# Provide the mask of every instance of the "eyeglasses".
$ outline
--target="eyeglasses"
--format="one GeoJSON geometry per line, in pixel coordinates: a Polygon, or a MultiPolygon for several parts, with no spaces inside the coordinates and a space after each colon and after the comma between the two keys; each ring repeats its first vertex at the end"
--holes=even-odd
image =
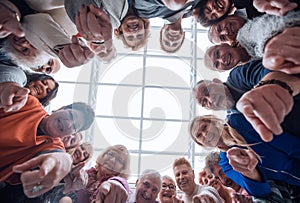
{"type": "Polygon", "coordinates": [[[168,188],[171,190],[175,190],[176,188],[176,186],[172,184],[166,185],[168,184],[163,184],[162,187],[163,190],[166,190],[168,188]]]}
{"type": "Polygon", "coordinates": [[[107,154],[109,157],[114,158],[116,158],[114,159],[120,163],[120,164],[125,165],[125,161],[120,157],[118,156],[116,152],[112,151],[108,151],[107,154]]]}

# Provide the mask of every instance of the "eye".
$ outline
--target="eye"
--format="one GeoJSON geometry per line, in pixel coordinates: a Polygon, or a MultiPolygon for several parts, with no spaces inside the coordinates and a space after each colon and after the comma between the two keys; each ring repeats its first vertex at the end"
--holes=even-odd
{"type": "Polygon", "coordinates": [[[214,64],[214,68],[219,69],[219,66],[220,64],[217,60],[214,64]]]}
{"type": "Polygon", "coordinates": [[[152,191],[153,193],[157,193],[158,191],[158,189],[157,188],[153,188],[152,191]]]}
{"type": "Polygon", "coordinates": [[[29,49],[25,47],[22,49],[23,54],[25,55],[29,55],[29,49]]]}
{"type": "Polygon", "coordinates": [[[132,36],[127,36],[127,40],[129,41],[133,41],[134,39],[134,37],[132,36]]]}
{"type": "Polygon", "coordinates": [[[75,139],[73,137],[70,142],[72,144],[76,143],[75,142],[75,139]]]}
{"type": "Polygon", "coordinates": [[[61,122],[61,119],[58,119],[58,124],[60,132],[64,132],[62,131],[64,130],[61,122]]]}
{"type": "Polygon", "coordinates": [[[224,35],[220,35],[220,41],[222,42],[226,41],[226,39],[224,35]]]}
{"type": "Polygon", "coordinates": [[[138,40],[139,38],[140,40],[144,38],[144,35],[142,34],[140,34],[136,36],[138,40]]]}
{"type": "Polygon", "coordinates": [[[218,33],[222,32],[221,26],[219,25],[218,25],[216,30],[217,30],[218,33]]]}
{"type": "Polygon", "coordinates": [[[205,124],[201,126],[201,131],[206,131],[207,127],[207,125],[205,124]]]}
{"type": "Polygon", "coordinates": [[[52,72],[52,68],[51,67],[47,67],[46,69],[46,73],[50,74],[52,72]]]}

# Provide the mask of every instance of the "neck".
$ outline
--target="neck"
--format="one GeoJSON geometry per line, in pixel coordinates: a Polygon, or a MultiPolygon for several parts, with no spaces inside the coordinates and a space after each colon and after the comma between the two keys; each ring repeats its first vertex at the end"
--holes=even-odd
{"type": "Polygon", "coordinates": [[[240,48],[241,58],[241,62],[246,63],[244,62],[248,62],[251,58],[251,57],[248,53],[245,48],[241,47],[240,48]]]}
{"type": "Polygon", "coordinates": [[[193,194],[195,190],[196,186],[196,185],[194,181],[191,191],[187,191],[186,194],[188,196],[194,195],[193,194]]]}
{"type": "Polygon", "coordinates": [[[47,132],[45,127],[46,125],[46,121],[47,117],[44,117],[41,121],[38,126],[38,132],[39,132],[44,135],[47,135],[47,132]]]}

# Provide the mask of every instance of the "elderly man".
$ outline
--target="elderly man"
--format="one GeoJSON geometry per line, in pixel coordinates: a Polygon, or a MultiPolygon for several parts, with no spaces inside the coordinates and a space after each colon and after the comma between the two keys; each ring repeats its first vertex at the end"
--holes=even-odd
{"type": "Polygon", "coordinates": [[[199,199],[208,199],[213,202],[218,203],[222,203],[222,200],[218,193],[213,187],[207,186],[203,186],[196,184],[194,179],[195,179],[194,171],[191,166],[189,162],[184,158],[183,157],[174,161],[173,166],[173,170],[178,188],[183,191],[184,195],[183,196],[183,201],[186,203],[190,203],[195,202],[197,203],[202,201],[199,199]]]}
{"type": "Polygon", "coordinates": [[[149,169],[147,169],[142,173],[140,178],[137,180],[136,185],[136,190],[132,193],[129,196],[127,202],[130,203],[157,203],[156,199],[161,188],[161,176],[157,171],[149,169]]]}
{"type": "Polygon", "coordinates": [[[249,63],[238,67],[232,70],[227,80],[224,84],[219,80],[215,79],[212,81],[207,80],[201,81],[195,86],[194,91],[195,96],[199,104],[209,109],[216,110],[232,110],[236,112],[235,108],[235,104],[237,105],[237,109],[243,114],[265,141],[270,141],[274,134],[279,134],[282,132],[282,128],[286,131],[294,135],[299,135],[300,131],[297,121],[299,116],[300,108],[299,102],[300,102],[299,94],[300,90],[300,81],[298,77],[293,75],[289,75],[281,72],[273,72],[263,67],[261,61],[253,61],[249,63]]]}

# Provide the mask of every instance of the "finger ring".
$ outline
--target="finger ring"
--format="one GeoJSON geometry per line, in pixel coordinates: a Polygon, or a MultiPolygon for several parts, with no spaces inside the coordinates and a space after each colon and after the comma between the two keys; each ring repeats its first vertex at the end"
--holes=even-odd
{"type": "Polygon", "coordinates": [[[43,188],[43,186],[38,184],[39,185],[35,185],[32,190],[32,193],[36,193],[42,190],[43,188]]]}

